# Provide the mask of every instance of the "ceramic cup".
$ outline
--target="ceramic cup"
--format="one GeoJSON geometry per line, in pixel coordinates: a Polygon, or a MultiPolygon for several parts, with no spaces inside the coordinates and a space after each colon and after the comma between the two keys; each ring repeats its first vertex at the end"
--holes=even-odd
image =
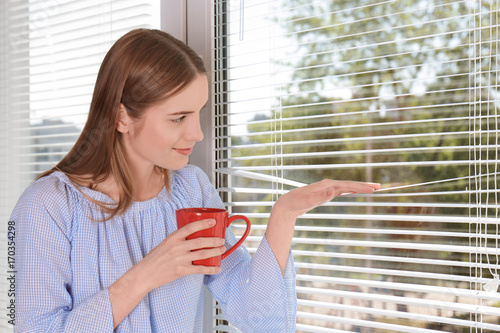
{"type": "Polygon", "coordinates": [[[243,235],[234,246],[233,246],[221,255],[201,260],[192,261],[194,265],[215,266],[220,267],[222,259],[224,259],[242,244],[250,232],[251,225],[249,219],[242,215],[235,215],[228,218],[228,211],[223,209],[211,208],[186,208],[182,209],[176,210],[177,225],[179,229],[189,223],[207,219],[213,219],[217,222],[213,227],[196,232],[190,235],[187,239],[192,239],[200,237],[212,237],[225,238],[225,233],[228,226],[234,221],[240,219],[244,220],[247,225],[246,229],[243,235]]]}

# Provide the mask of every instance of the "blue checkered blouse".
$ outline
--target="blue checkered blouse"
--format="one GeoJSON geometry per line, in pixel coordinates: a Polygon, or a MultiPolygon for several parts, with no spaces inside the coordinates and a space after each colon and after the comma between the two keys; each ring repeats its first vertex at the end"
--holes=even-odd
{"type": "MultiPolygon", "coordinates": [[[[158,196],[146,201],[136,202],[123,214],[105,222],[95,222],[103,219],[103,213],[79,192],[63,173],[56,172],[33,183],[22,195],[12,214],[12,220],[16,222],[16,319],[15,332],[113,332],[112,314],[108,292],[108,287],[156,246],[170,233],[176,230],[175,209],[187,207],[224,207],[216,191],[200,168],[188,166],[171,174],[172,189],[170,193],[164,189],[158,196]]],[[[114,331],[119,332],[201,332],[203,319],[203,285],[207,287],[222,307],[225,317],[235,326],[244,332],[294,332],[296,311],[295,276],[293,261],[290,255],[284,277],[282,274],[265,237],[251,260],[248,251],[242,246],[223,260],[221,273],[212,276],[194,275],[183,277],[150,292],[114,331]]],[[[110,202],[110,198],[99,192],[84,188],[80,188],[85,194],[99,201],[110,202]]],[[[225,239],[227,248],[237,241],[229,228],[225,239]]]]}

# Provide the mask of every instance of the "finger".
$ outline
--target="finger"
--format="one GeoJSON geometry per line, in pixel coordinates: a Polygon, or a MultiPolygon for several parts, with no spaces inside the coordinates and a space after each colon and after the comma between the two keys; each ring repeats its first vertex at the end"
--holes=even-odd
{"type": "Polygon", "coordinates": [[[376,190],[380,188],[380,184],[372,183],[366,183],[347,181],[338,181],[329,188],[328,192],[329,196],[333,196],[334,197],[342,194],[363,193],[372,193],[376,190]]]}
{"type": "Polygon", "coordinates": [[[200,237],[195,239],[187,240],[186,243],[186,250],[190,251],[205,248],[212,248],[219,247],[225,244],[225,240],[223,238],[213,237],[200,237]]]}
{"type": "Polygon", "coordinates": [[[219,246],[219,247],[207,249],[207,248],[199,250],[194,251],[190,253],[189,258],[190,261],[201,260],[219,256],[219,255],[223,254],[226,250],[227,249],[223,246],[219,246]]]}
{"type": "Polygon", "coordinates": [[[186,238],[196,232],[207,229],[214,226],[216,222],[214,219],[206,219],[202,220],[189,223],[177,230],[177,235],[182,238],[186,238]]]}
{"type": "Polygon", "coordinates": [[[381,188],[381,184],[380,183],[364,182],[366,183],[361,183],[375,190],[379,190],[381,188]]]}

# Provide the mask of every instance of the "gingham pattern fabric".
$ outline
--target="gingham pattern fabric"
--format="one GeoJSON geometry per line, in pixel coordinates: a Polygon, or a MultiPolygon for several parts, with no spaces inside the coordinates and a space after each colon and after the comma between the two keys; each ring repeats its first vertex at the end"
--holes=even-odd
{"type": "MultiPolygon", "coordinates": [[[[170,193],[164,189],[157,197],[141,202],[136,202],[122,215],[102,223],[103,216],[96,205],[83,196],[71,183],[63,173],[56,172],[35,182],[23,193],[10,218],[16,223],[16,319],[15,332],[112,332],[112,314],[108,292],[109,286],[140,260],[176,228],[175,209],[189,207],[224,207],[217,193],[204,173],[198,167],[188,166],[171,174],[172,189],[170,193]]],[[[295,272],[291,254],[283,277],[265,236],[256,253],[251,258],[243,245],[223,260],[221,273],[213,276],[192,275],[184,277],[151,291],[121,323],[115,332],[202,332],[203,312],[203,285],[205,284],[221,305],[226,318],[243,332],[294,332],[296,311],[295,272]]],[[[96,200],[110,202],[110,198],[99,192],[84,188],[80,188],[85,194],[96,200]]],[[[237,241],[229,228],[225,239],[227,248],[237,241]]]]}

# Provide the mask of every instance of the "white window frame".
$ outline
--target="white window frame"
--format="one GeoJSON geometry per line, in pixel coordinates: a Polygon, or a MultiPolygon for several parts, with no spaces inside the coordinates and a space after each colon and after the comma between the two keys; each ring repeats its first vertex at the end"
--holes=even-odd
{"type": "MultiPolygon", "coordinates": [[[[211,5],[212,1],[165,0],[161,1],[161,29],[166,32],[183,41],[197,52],[203,58],[209,77],[209,82],[212,82],[212,69],[211,42],[213,38],[211,31],[213,13],[211,5]]],[[[209,99],[207,103],[207,107],[201,112],[201,127],[205,137],[202,142],[197,143],[190,158],[190,163],[199,167],[212,179],[214,173],[213,160],[214,142],[212,106],[212,101],[211,86],[209,83],[209,99]]],[[[203,332],[212,332],[216,324],[215,300],[206,288],[204,290],[204,309],[203,332]]]]}

